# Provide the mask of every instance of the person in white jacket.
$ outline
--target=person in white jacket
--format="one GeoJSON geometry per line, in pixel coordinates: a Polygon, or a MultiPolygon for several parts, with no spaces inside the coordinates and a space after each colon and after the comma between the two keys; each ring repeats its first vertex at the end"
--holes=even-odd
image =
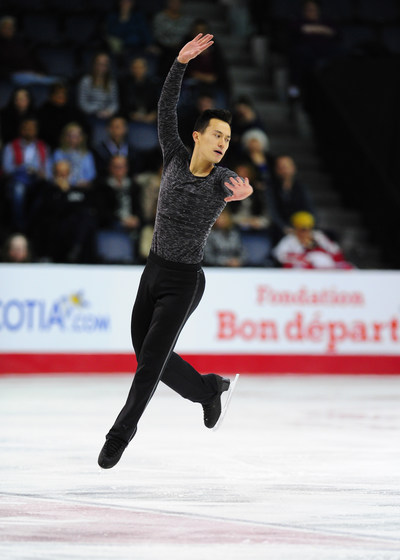
{"type": "Polygon", "coordinates": [[[272,251],[273,255],[280,265],[285,268],[328,269],[350,269],[355,267],[347,262],[338,244],[327,237],[322,231],[314,229],[315,221],[313,215],[303,210],[292,215],[291,220],[293,230],[282,238],[272,251]]]}

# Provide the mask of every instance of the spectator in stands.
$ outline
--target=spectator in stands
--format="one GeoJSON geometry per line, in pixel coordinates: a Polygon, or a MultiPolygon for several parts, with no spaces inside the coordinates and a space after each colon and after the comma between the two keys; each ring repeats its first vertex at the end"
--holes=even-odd
{"type": "Polygon", "coordinates": [[[160,92],[160,85],[158,80],[150,72],[147,60],[143,57],[135,57],[130,62],[128,75],[123,78],[120,83],[121,99],[121,112],[129,123],[143,123],[156,126],[158,97],[160,92]]]}
{"type": "Polygon", "coordinates": [[[70,166],[69,182],[72,186],[85,187],[89,186],[96,176],[96,170],[95,161],[92,152],[87,149],[87,144],[85,135],[81,126],[77,123],[72,122],[66,125],[62,131],[60,145],[54,152],[53,157],[53,163],[61,160],[69,162],[70,166]]]}
{"type": "Polygon", "coordinates": [[[245,157],[253,166],[256,172],[256,178],[266,186],[270,183],[270,169],[273,164],[273,157],[269,151],[269,138],[261,129],[253,128],[246,131],[241,138],[242,152],[245,157]]]}
{"type": "Polygon", "coordinates": [[[139,56],[144,54],[153,41],[151,30],[145,15],[137,5],[136,0],[118,0],[117,5],[117,9],[109,13],[106,19],[106,27],[107,39],[112,52],[117,55],[139,56]]]}
{"type": "Polygon", "coordinates": [[[263,175],[258,172],[254,164],[250,160],[240,161],[231,168],[241,177],[248,177],[253,187],[253,195],[244,200],[231,203],[230,209],[234,223],[239,229],[244,250],[243,266],[269,266],[273,265],[270,254],[274,241],[273,232],[271,229],[271,218],[268,210],[265,192],[268,187],[267,181],[268,177],[263,175]]]}
{"type": "Polygon", "coordinates": [[[42,140],[38,138],[38,124],[36,118],[28,117],[21,122],[19,132],[19,136],[5,146],[3,154],[3,170],[8,176],[18,171],[24,170],[28,174],[34,176],[36,175],[42,178],[49,176],[50,166],[50,153],[47,146],[42,140]]]}
{"type": "Polygon", "coordinates": [[[322,16],[320,2],[317,0],[305,0],[303,3],[302,18],[293,24],[290,33],[289,58],[290,83],[288,95],[290,99],[297,99],[301,93],[306,94],[307,86],[311,73],[318,67],[324,64],[340,53],[340,47],[338,30],[332,23],[325,20],[322,16]]]}
{"type": "Polygon", "coordinates": [[[243,248],[240,233],[234,223],[229,209],[225,208],[216,221],[210,233],[205,247],[204,258],[204,264],[208,266],[239,267],[243,265],[243,248]]]}
{"type": "Polygon", "coordinates": [[[3,248],[1,261],[9,263],[23,263],[32,262],[30,246],[29,242],[26,236],[20,233],[12,233],[6,240],[3,248]]]}
{"type": "Polygon", "coordinates": [[[138,254],[141,262],[145,262],[148,256],[150,250],[153,234],[155,220],[159,193],[163,166],[161,154],[154,154],[153,161],[153,167],[134,176],[134,178],[140,189],[140,196],[142,215],[142,227],[140,233],[138,248],[138,254]]]}
{"type": "Polygon", "coordinates": [[[25,233],[29,226],[29,218],[31,209],[39,183],[45,178],[49,177],[51,169],[51,161],[49,149],[43,141],[38,138],[38,130],[37,121],[31,117],[22,121],[20,128],[20,135],[5,146],[2,156],[3,169],[5,176],[6,199],[9,209],[9,218],[11,228],[25,233]]]}
{"type": "Polygon", "coordinates": [[[16,18],[7,15],[0,18],[0,77],[9,80],[16,85],[23,87],[33,84],[42,84],[49,85],[56,81],[55,77],[45,75],[41,66],[34,54],[32,50],[23,39],[16,34],[16,18]]]}
{"type": "Polygon", "coordinates": [[[136,240],[142,223],[142,215],[140,201],[140,190],[138,185],[129,176],[128,172],[129,170],[127,157],[120,155],[115,155],[111,157],[108,175],[104,178],[100,178],[95,184],[94,195],[95,193],[95,206],[97,215],[98,225],[100,229],[123,231],[130,234],[133,244],[136,240]]]}
{"type": "Polygon", "coordinates": [[[51,87],[49,98],[38,110],[38,117],[41,136],[46,143],[54,150],[59,145],[60,139],[60,133],[68,123],[75,122],[84,127],[85,123],[85,119],[83,114],[74,103],[70,102],[68,88],[66,84],[58,82],[51,87]]]}
{"type": "Polygon", "coordinates": [[[235,158],[242,153],[242,145],[241,143],[243,134],[251,129],[258,129],[267,134],[265,123],[258,114],[250,98],[246,96],[241,96],[234,102],[232,113],[232,135],[230,149],[235,155],[231,156],[235,158]]]}
{"type": "Polygon", "coordinates": [[[192,18],[184,14],[182,10],[182,0],[166,0],[166,7],[155,14],[153,20],[153,35],[156,43],[160,50],[159,59],[159,64],[158,73],[161,80],[165,77],[181,46],[184,37],[189,31],[192,20],[192,18]]]}
{"type": "Polygon", "coordinates": [[[293,227],[293,231],[284,236],[274,248],[271,252],[277,261],[282,267],[287,268],[324,269],[350,269],[355,267],[347,262],[338,244],[332,241],[321,231],[314,229],[315,222],[312,214],[302,211],[294,214],[291,218],[291,223],[293,227]]]}
{"type": "Polygon", "coordinates": [[[259,128],[251,128],[242,135],[241,141],[244,155],[248,164],[252,166],[255,174],[255,184],[253,194],[254,200],[251,204],[254,212],[257,212],[267,220],[266,227],[258,232],[254,228],[247,233],[252,234],[254,244],[258,242],[257,249],[253,247],[254,256],[248,256],[246,261],[258,266],[267,266],[270,252],[275,241],[274,232],[272,225],[268,207],[268,203],[265,198],[265,193],[268,191],[271,180],[270,168],[273,164],[273,159],[269,152],[269,140],[264,131],[259,128]],[[264,202],[261,202],[261,198],[264,198],[264,202]]]}
{"type": "Polygon", "coordinates": [[[121,95],[122,113],[128,121],[128,133],[131,144],[136,154],[136,173],[147,168],[147,160],[152,157],[152,152],[159,149],[157,126],[157,106],[160,87],[158,78],[149,69],[148,61],[142,57],[136,57],[131,62],[128,75],[121,80],[121,95]]]}
{"type": "Polygon", "coordinates": [[[95,246],[96,223],[92,206],[92,189],[85,187],[72,186],[70,179],[71,169],[69,161],[61,160],[54,163],[52,174],[52,180],[46,182],[43,186],[43,192],[40,206],[37,210],[35,217],[36,222],[35,237],[39,255],[57,263],[80,263],[89,264],[97,261],[95,246]]]}
{"type": "Polygon", "coordinates": [[[232,125],[234,128],[234,134],[239,136],[239,140],[243,133],[252,128],[258,128],[266,132],[266,127],[264,122],[256,110],[250,97],[244,95],[237,98],[234,103],[232,114],[232,125]]]}
{"type": "Polygon", "coordinates": [[[248,177],[253,187],[253,195],[244,200],[230,203],[230,207],[234,223],[242,230],[267,231],[271,224],[271,220],[268,209],[265,192],[268,187],[264,181],[259,177],[253,164],[247,161],[242,161],[232,168],[240,177],[248,177]]]}
{"type": "Polygon", "coordinates": [[[82,77],[78,85],[78,106],[86,116],[91,132],[91,141],[93,145],[101,141],[105,133],[108,119],[115,114],[116,114],[119,108],[119,99],[118,86],[111,69],[111,61],[109,55],[103,51],[95,55],[93,59],[90,73],[82,77]]]}
{"type": "Polygon", "coordinates": [[[281,155],[275,160],[273,177],[268,189],[266,191],[267,202],[272,221],[275,229],[274,236],[276,241],[285,234],[290,233],[291,229],[291,216],[297,212],[301,211],[305,211],[315,216],[315,211],[313,203],[306,187],[298,178],[296,165],[292,157],[288,155],[281,155]]]}
{"type": "MultiPolygon", "coordinates": [[[[183,81],[183,95],[187,97],[186,102],[192,104],[199,94],[208,94],[215,99],[216,105],[220,108],[227,108],[230,102],[230,82],[227,70],[227,63],[217,40],[214,36],[214,42],[211,47],[192,60],[185,74],[183,81]]],[[[182,46],[200,33],[204,35],[209,33],[208,22],[200,17],[193,21],[188,34],[183,37],[182,46]]]]}
{"type": "Polygon", "coordinates": [[[121,155],[127,158],[130,173],[134,172],[136,160],[134,151],[129,142],[127,122],[124,117],[117,115],[109,120],[107,129],[107,133],[103,140],[94,147],[94,155],[95,155],[97,171],[99,175],[108,173],[111,158],[116,155],[121,155]]]}
{"type": "Polygon", "coordinates": [[[2,109],[0,114],[1,132],[1,137],[4,145],[5,144],[16,138],[19,134],[21,122],[28,117],[35,117],[35,109],[31,94],[28,89],[20,87],[20,88],[15,89],[7,105],[2,109]]]}

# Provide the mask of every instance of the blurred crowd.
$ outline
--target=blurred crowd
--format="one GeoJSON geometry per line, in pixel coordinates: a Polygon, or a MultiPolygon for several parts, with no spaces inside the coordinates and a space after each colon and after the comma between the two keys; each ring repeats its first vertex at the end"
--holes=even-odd
{"type": "MultiPolygon", "coordinates": [[[[164,78],[180,47],[198,33],[209,32],[209,21],[188,17],[182,0],[146,0],[92,1],[93,11],[70,11],[84,0],[68,0],[68,17],[61,1],[52,0],[60,31],[54,35],[54,25],[45,26],[48,11],[30,13],[12,10],[24,0],[15,0],[0,16],[0,88],[9,95],[0,112],[1,159],[0,190],[0,237],[2,262],[99,263],[143,264],[150,247],[162,170],[162,161],[157,138],[157,101],[164,78]]],[[[255,192],[249,199],[229,204],[213,228],[205,251],[204,264],[210,266],[250,266],[298,268],[352,268],[346,261],[334,236],[318,228],[316,211],[306,185],[299,179],[296,163],[290,154],[272,154],[267,125],[259,116],[251,97],[232,98],[229,69],[224,52],[216,36],[214,45],[190,64],[185,75],[178,109],[181,137],[190,150],[192,127],[197,115],[205,109],[215,107],[229,108],[233,114],[231,146],[223,163],[241,176],[248,176],[255,192]]],[[[236,25],[232,33],[251,34],[257,24],[254,20],[256,10],[248,9],[247,3],[222,1],[236,25]]],[[[290,59],[291,76],[290,95],[297,97],[300,93],[310,56],[303,42],[290,59]]],[[[321,26],[319,54],[331,55],[333,44],[328,44],[336,32],[321,26]]],[[[304,18],[319,19],[318,3],[309,0],[304,6],[304,18]]],[[[294,35],[300,40],[300,27],[294,35]]],[[[314,29],[313,40],[318,42],[314,29]]]]}

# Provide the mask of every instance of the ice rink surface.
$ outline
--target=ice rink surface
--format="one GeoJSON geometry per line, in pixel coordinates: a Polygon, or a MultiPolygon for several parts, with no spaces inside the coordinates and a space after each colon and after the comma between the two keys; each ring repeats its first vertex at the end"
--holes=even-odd
{"type": "Polygon", "coordinates": [[[1,560],[49,559],[216,560],[400,560],[400,376],[241,376],[224,422],[218,432],[209,431],[202,425],[202,407],[184,400],[161,384],[140,423],[138,432],[116,467],[105,472],[96,465],[105,434],[123,404],[131,381],[129,375],[70,376],[0,376],[1,490],[0,552],[1,560]]]}

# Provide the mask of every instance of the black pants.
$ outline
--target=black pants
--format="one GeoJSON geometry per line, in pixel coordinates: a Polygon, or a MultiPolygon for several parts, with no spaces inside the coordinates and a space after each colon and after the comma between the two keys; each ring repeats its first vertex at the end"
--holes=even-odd
{"type": "Polygon", "coordinates": [[[116,436],[128,443],[136,433],[137,424],[152,396],[160,379],[183,397],[195,402],[204,403],[212,399],[218,391],[217,381],[218,377],[214,374],[202,375],[172,350],[184,325],[201,300],[205,286],[204,272],[199,265],[188,265],[167,261],[151,252],[142,275],[132,314],[131,330],[133,346],[136,354],[138,365],[126,403],[117,418],[107,437],[116,436]]]}

